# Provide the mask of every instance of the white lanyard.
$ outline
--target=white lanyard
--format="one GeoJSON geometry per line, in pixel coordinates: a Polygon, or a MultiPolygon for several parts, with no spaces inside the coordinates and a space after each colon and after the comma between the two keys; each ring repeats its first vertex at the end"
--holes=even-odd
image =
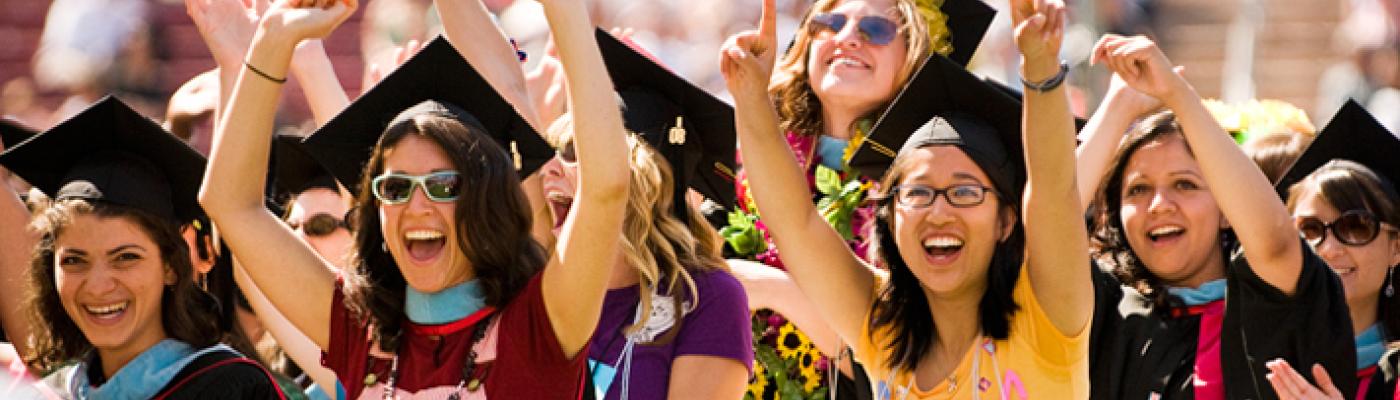
{"type": "MultiPolygon", "coordinates": [[[[979,346],[974,351],[971,380],[973,387],[973,399],[980,400],[982,392],[978,386],[981,380],[980,373],[981,350],[985,349],[990,357],[996,376],[996,383],[999,394],[1003,392],[1001,372],[995,355],[996,349],[995,342],[987,339],[983,336],[979,335],[976,342],[979,346]]],[[[899,392],[899,400],[906,400],[912,389],[915,379],[911,372],[909,381],[897,388],[899,392]]],[[[949,393],[956,391],[958,383],[955,375],[950,381],[949,393]]],[[[887,376],[886,382],[894,382],[895,370],[892,370],[887,376]]]]}

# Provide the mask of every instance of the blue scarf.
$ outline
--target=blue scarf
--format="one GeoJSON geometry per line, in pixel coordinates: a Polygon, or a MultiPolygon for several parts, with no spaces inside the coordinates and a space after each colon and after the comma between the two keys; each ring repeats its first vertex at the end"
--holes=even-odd
{"type": "Polygon", "coordinates": [[[146,350],[122,367],[106,382],[97,387],[90,386],[88,371],[89,363],[79,363],[70,379],[69,391],[79,399],[144,399],[153,397],[171,381],[189,363],[208,353],[216,351],[234,351],[226,345],[220,344],[195,351],[187,344],[175,339],[165,339],[146,350]]]}
{"type": "Polygon", "coordinates": [[[1357,356],[1357,368],[1358,370],[1377,365],[1386,350],[1380,324],[1378,323],[1372,325],[1357,336],[1356,335],[1355,341],[1357,356]]]}
{"type": "Polygon", "coordinates": [[[849,142],[848,140],[833,137],[825,135],[820,135],[817,147],[818,160],[823,165],[836,171],[840,171],[844,170],[844,155],[849,142]]]}
{"type": "Polygon", "coordinates": [[[407,287],[405,298],[405,309],[408,319],[414,323],[426,325],[438,325],[456,321],[466,317],[482,308],[485,304],[484,297],[481,292],[479,283],[475,280],[472,280],[447,288],[435,293],[424,293],[416,290],[411,287],[407,287]]]}
{"type": "Polygon", "coordinates": [[[1214,301],[1224,299],[1226,292],[1226,279],[1218,279],[1206,283],[1197,288],[1191,288],[1173,287],[1168,289],[1170,294],[1179,298],[1183,301],[1186,306],[1196,306],[1206,304],[1214,301]]]}

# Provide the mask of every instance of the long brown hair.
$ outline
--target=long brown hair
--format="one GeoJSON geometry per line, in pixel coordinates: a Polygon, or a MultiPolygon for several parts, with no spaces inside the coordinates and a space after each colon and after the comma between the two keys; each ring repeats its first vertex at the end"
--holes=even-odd
{"type": "Polygon", "coordinates": [[[378,202],[371,193],[370,181],[383,170],[385,154],[408,135],[416,135],[439,145],[461,176],[463,189],[455,204],[457,241],[479,282],[487,305],[497,307],[506,305],[545,264],[544,251],[530,235],[532,215],[511,158],[503,148],[487,135],[484,128],[473,121],[465,122],[442,114],[427,112],[408,118],[388,127],[377,143],[364,170],[352,214],[355,245],[351,268],[347,270],[344,289],[347,307],[360,316],[369,319],[375,328],[374,339],[383,351],[396,351],[405,314],[404,301],[407,282],[392,257],[385,248],[378,202]]]}
{"type": "MultiPolygon", "coordinates": [[[[1341,212],[1360,209],[1375,214],[1379,221],[1400,228],[1400,197],[1394,184],[1365,166],[1352,161],[1339,159],[1330,161],[1312,172],[1289,189],[1286,205],[1291,214],[1307,187],[1315,188],[1321,198],[1341,212]]],[[[1400,334],[1400,296],[1386,296],[1382,293],[1378,302],[1378,321],[1383,325],[1383,331],[1389,334],[1388,340],[1395,340],[1400,334]]],[[[1387,285],[1400,286],[1400,277],[1392,273],[1387,275],[1389,282],[1378,282],[1383,289],[1387,285]]],[[[1387,230],[1388,239],[1394,240],[1400,233],[1394,230],[1387,230]]]]}
{"type": "MultiPolygon", "coordinates": [[[[810,136],[823,134],[824,130],[821,103],[812,89],[807,65],[810,54],[809,49],[813,39],[810,33],[809,24],[814,14],[831,10],[842,0],[819,0],[808,9],[790,47],[777,64],[769,90],[775,102],[783,131],[810,136]]],[[[908,47],[903,66],[896,78],[895,87],[902,87],[918,65],[931,51],[927,22],[921,17],[915,0],[895,0],[895,6],[899,14],[897,22],[900,26],[899,33],[906,41],[908,47]]],[[[873,109],[870,114],[858,119],[874,119],[885,106],[873,109]]]]}
{"type": "Polygon", "coordinates": [[[92,345],[62,306],[55,280],[55,241],[78,215],[92,215],[102,218],[121,218],[135,223],[159,248],[159,261],[176,275],[176,284],[166,286],[161,298],[161,323],[168,336],[198,349],[217,343],[223,336],[218,325],[218,303],[194,284],[192,263],[189,257],[188,247],[176,226],[147,212],[130,207],[78,199],[65,199],[39,204],[30,227],[40,234],[40,240],[34,251],[28,274],[29,294],[25,301],[29,314],[34,355],[27,362],[31,368],[40,371],[49,371],[92,350],[92,345]]]}

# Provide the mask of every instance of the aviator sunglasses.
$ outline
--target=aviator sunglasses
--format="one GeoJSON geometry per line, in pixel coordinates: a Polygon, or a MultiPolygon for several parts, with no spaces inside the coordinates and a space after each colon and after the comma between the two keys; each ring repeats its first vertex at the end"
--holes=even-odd
{"type": "Polygon", "coordinates": [[[1356,209],[1344,212],[1340,217],[1329,223],[1325,223],[1315,217],[1304,217],[1296,219],[1295,224],[1305,240],[1314,246],[1319,246],[1325,241],[1329,230],[1339,242],[1351,246],[1362,246],[1370,243],[1377,237],[1381,230],[1381,223],[1375,215],[1365,210],[1356,209]]]}
{"type": "MultiPolygon", "coordinates": [[[[899,29],[897,24],[888,18],[874,15],[868,15],[860,18],[857,23],[857,30],[864,41],[873,45],[886,45],[893,41],[899,29]]],[[[810,19],[808,28],[813,35],[833,35],[842,31],[849,19],[848,15],[835,13],[816,13],[810,19]]]]}
{"type": "Polygon", "coordinates": [[[391,205],[405,203],[410,199],[413,191],[416,187],[422,187],[424,193],[429,200],[436,202],[451,202],[456,200],[460,192],[461,180],[460,173],[453,171],[443,171],[422,175],[412,175],[389,173],[378,176],[371,181],[372,194],[381,202],[391,205]]]}

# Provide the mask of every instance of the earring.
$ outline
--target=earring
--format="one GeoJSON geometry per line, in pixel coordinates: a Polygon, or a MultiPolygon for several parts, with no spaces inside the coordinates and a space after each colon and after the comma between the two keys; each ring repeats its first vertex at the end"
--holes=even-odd
{"type": "Polygon", "coordinates": [[[1385,297],[1393,297],[1395,294],[1395,290],[1392,277],[1395,267],[1393,266],[1388,269],[1386,280],[1386,287],[1384,291],[1385,297]]]}
{"type": "Polygon", "coordinates": [[[390,252],[388,251],[386,242],[381,241],[381,250],[386,253],[390,252]]]}

